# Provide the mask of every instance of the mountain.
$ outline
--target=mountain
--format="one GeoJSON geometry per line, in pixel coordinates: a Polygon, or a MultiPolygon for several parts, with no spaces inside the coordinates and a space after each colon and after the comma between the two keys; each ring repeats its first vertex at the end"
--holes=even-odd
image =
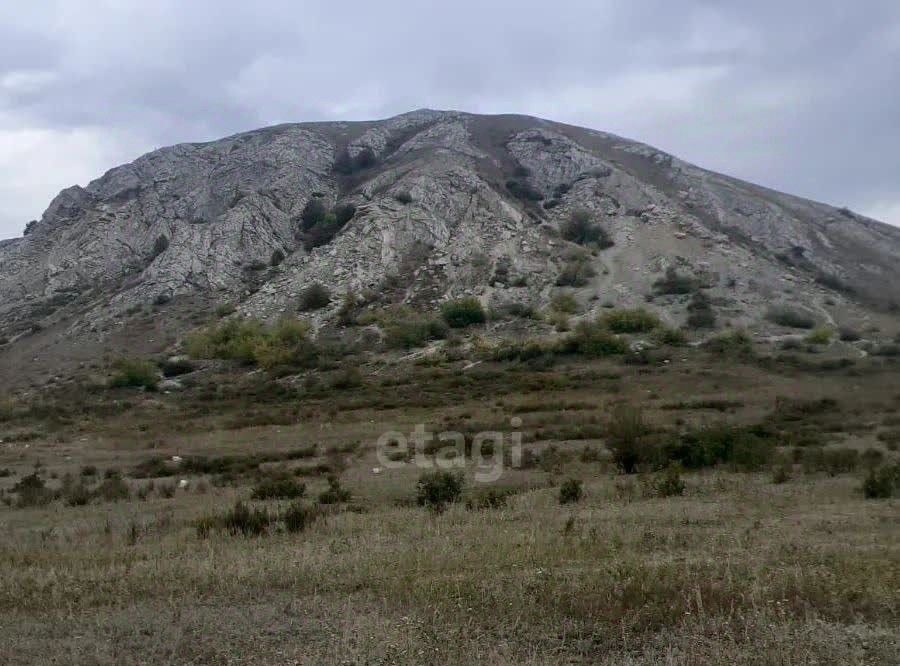
{"type": "MultiPolygon", "coordinates": [[[[900,230],[841,209],[780,193],[699,168],[651,147],[613,135],[524,116],[483,116],[451,111],[419,110],[382,121],[287,124],[249,132],[216,141],[163,148],[112,170],[85,187],[70,187],[59,194],[22,237],[0,244],[0,374],[29,376],[96,360],[104,354],[161,351],[223,304],[233,304],[241,314],[267,319],[297,314],[300,292],[317,281],[334,293],[374,294],[426,310],[453,296],[474,295],[493,308],[515,302],[542,308],[567,285],[586,317],[610,306],[648,306],[673,325],[683,325],[694,301],[682,284],[701,288],[720,325],[744,326],[765,335],[783,332],[766,315],[780,305],[803,310],[818,323],[859,328],[894,321],[900,297],[900,230]],[[579,229],[602,242],[588,244],[579,229]]],[[[335,320],[341,299],[335,296],[331,305],[308,316],[320,328],[335,320]]]]}

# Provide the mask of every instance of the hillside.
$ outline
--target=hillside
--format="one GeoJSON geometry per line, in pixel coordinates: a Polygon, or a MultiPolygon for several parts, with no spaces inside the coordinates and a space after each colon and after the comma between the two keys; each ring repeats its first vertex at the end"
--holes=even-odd
{"type": "Polygon", "coordinates": [[[646,145],[604,133],[522,116],[480,116],[457,112],[421,110],[381,121],[292,124],[262,129],[203,144],[183,144],[152,152],[82,187],[64,189],[22,238],[0,244],[0,369],[1,375],[31,380],[95,361],[104,354],[161,352],[222,305],[235,306],[240,314],[268,320],[297,315],[299,295],[312,283],[323,283],[332,294],[331,305],[306,316],[320,329],[334,323],[346,292],[362,302],[375,298],[431,310],[450,297],[474,294],[488,309],[520,304],[540,310],[563,290],[577,298],[579,318],[593,317],[603,308],[645,306],[676,327],[688,320],[692,293],[701,290],[719,326],[745,326],[765,337],[789,333],[766,317],[774,306],[798,309],[818,325],[892,330],[900,297],[900,230],[853,213],[776,192],[692,166],[646,145]],[[574,216],[585,222],[590,239],[567,230],[574,216]]]}

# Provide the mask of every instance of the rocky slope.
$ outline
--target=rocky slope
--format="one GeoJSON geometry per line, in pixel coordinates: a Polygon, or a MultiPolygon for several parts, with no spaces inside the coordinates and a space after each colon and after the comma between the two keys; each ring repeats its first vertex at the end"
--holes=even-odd
{"type": "MultiPolygon", "coordinates": [[[[781,302],[804,307],[823,323],[858,326],[889,321],[900,300],[900,230],[850,212],[786,195],[700,169],[650,147],[612,135],[522,116],[480,116],[456,112],[421,110],[378,122],[290,124],[253,131],[206,144],[186,144],[158,150],[113,170],[86,186],[63,190],[22,238],[0,243],[0,342],[0,372],[20,372],[25,359],[90,360],[103,350],[163,348],[217,304],[234,302],[244,314],[267,318],[297,314],[298,295],[309,283],[322,282],[336,294],[390,291],[391,297],[425,309],[455,295],[474,294],[490,306],[512,301],[544,306],[558,291],[558,275],[582,253],[594,270],[587,283],[572,288],[586,316],[604,306],[643,305],[669,267],[702,283],[722,322],[769,332],[766,309],[781,302]],[[610,248],[589,253],[559,237],[558,228],[577,210],[589,210],[616,243],[610,248]],[[153,325],[134,323],[146,308],[154,308],[153,325]]],[[[687,297],[662,295],[649,304],[675,325],[685,321],[687,297]]],[[[317,325],[334,318],[339,298],[315,315],[317,325]]]]}

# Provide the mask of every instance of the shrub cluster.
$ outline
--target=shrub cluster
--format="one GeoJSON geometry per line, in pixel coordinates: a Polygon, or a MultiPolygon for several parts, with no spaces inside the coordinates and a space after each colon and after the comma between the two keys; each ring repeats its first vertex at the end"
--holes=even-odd
{"type": "Polygon", "coordinates": [[[669,267],[663,277],[656,280],[653,284],[654,292],[658,295],[679,295],[693,293],[698,287],[697,280],[692,277],[679,274],[675,268],[669,267]]]}
{"type": "Polygon", "coordinates": [[[596,271],[586,256],[581,256],[570,260],[564,265],[556,279],[556,285],[563,287],[581,287],[587,285],[592,277],[596,277],[596,271]]]}
{"type": "Polygon", "coordinates": [[[156,365],[149,361],[136,359],[119,359],[113,363],[113,375],[110,380],[110,387],[122,387],[141,388],[151,391],[156,390],[160,379],[160,372],[156,365]]]}
{"type": "Polygon", "coordinates": [[[591,213],[586,210],[578,210],[573,212],[570,218],[560,226],[560,236],[568,241],[585,246],[593,246],[603,250],[615,245],[610,236],[602,226],[593,219],[591,213]]]}
{"type": "Polygon", "coordinates": [[[660,327],[662,323],[656,315],[644,309],[628,309],[614,310],[604,314],[598,319],[598,323],[615,333],[649,333],[660,327]]]}
{"type": "Polygon", "coordinates": [[[487,318],[486,314],[479,300],[473,297],[467,297],[445,302],[441,307],[441,314],[446,324],[452,328],[464,328],[473,325],[484,323],[487,318]]]}
{"type": "Polygon", "coordinates": [[[313,196],[308,202],[301,213],[299,235],[308,251],[316,247],[327,244],[356,214],[356,207],[350,204],[339,204],[329,211],[320,197],[313,196]]]}
{"type": "Polygon", "coordinates": [[[233,360],[250,365],[258,365],[267,369],[283,366],[307,367],[316,361],[318,354],[316,347],[308,337],[309,325],[296,319],[283,319],[270,328],[255,320],[247,319],[231,319],[194,332],[188,335],[185,341],[185,350],[192,358],[233,360]]]}

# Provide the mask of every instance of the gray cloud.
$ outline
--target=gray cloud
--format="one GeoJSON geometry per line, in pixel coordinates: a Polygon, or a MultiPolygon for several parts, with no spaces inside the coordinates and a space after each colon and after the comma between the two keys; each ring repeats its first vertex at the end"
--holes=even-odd
{"type": "Polygon", "coordinates": [[[58,2],[0,7],[0,238],[17,235],[61,187],[95,178],[106,169],[156,147],[182,141],[206,140],[267,124],[291,121],[382,117],[424,106],[486,112],[521,112],[610,131],[650,143],[690,161],[772,187],[900,221],[900,7],[892,0],[872,0],[862,9],[843,2],[659,2],[538,1],[437,3],[407,0],[347,6],[323,1],[258,0],[252,3],[226,1],[78,3],[58,2]]]}

